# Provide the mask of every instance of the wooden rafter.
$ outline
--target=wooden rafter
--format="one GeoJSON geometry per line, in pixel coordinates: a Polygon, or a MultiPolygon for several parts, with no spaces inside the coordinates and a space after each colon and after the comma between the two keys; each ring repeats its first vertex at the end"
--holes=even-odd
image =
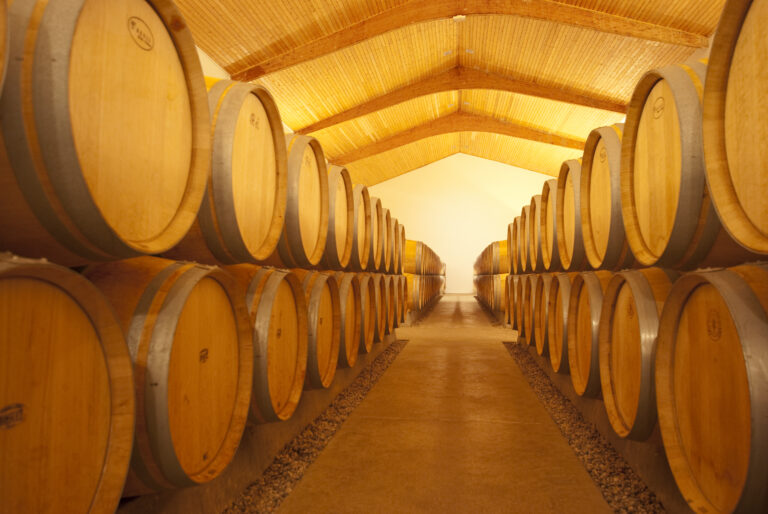
{"type": "Polygon", "coordinates": [[[508,123],[486,116],[457,112],[401,132],[389,137],[356,149],[346,154],[330,158],[332,164],[343,165],[382,153],[425,138],[449,133],[473,131],[495,133],[570,148],[582,150],[584,146],[584,141],[518,124],[508,123]]]}
{"type": "Polygon", "coordinates": [[[255,65],[232,73],[235,80],[248,81],[334,52],[407,25],[452,17],[458,15],[510,15],[536,19],[586,28],[601,32],[683,46],[702,48],[709,44],[706,36],[576,6],[545,0],[414,0],[385,11],[321,38],[305,43],[255,65]]]}
{"type": "Polygon", "coordinates": [[[539,85],[534,82],[507,77],[469,68],[456,67],[411,84],[397,89],[297,130],[298,133],[307,134],[405,102],[426,95],[448,91],[467,89],[486,89],[506,91],[600,109],[613,112],[626,113],[626,104],[597,97],[565,87],[555,87],[539,85]]]}

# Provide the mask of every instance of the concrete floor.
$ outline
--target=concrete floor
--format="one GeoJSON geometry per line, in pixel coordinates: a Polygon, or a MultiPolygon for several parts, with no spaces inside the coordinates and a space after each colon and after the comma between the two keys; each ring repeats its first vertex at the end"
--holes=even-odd
{"type": "Polygon", "coordinates": [[[495,326],[471,295],[447,295],[418,326],[398,329],[398,339],[409,339],[408,345],[341,428],[281,506],[280,513],[330,512],[453,512],[588,513],[611,512],[600,493],[536,397],[502,343],[515,333],[495,326]]]}

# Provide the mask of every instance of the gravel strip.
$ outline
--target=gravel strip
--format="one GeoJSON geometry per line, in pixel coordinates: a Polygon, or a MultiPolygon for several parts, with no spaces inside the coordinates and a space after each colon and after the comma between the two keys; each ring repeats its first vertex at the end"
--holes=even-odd
{"type": "Polygon", "coordinates": [[[615,512],[624,513],[665,513],[664,509],[656,496],[613,447],[598,431],[591,423],[585,421],[576,407],[555,386],[522,344],[504,342],[505,346],[518,365],[534,391],[601,492],[606,501],[615,512]]]}
{"type": "Polygon", "coordinates": [[[248,486],[232,504],[224,510],[222,514],[251,513],[270,513],[275,511],[299,481],[307,469],[322,451],[353,410],[360,404],[367,394],[407,344],[407,340],[399,340],[392,343],[367,367],[358,376],[353,382],[336,397],[326,410],[304,429],[305,430],[285,446],[257,481],[248,486]]]}

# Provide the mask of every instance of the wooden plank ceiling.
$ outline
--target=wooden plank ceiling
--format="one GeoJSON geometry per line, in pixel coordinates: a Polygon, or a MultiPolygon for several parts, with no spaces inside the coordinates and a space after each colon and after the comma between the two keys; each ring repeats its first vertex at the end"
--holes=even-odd
{"type": "Polygon", "coordinates": [[[563,160],[580,156],[584,140],[593,128],[622,121],[636,81],[648,69],[683,61],[708,44],[726,0],[177,0],[199,46],[236,79],[257,81],[273,93],[285,123],[293,130],[318,137],[330,162],[346,164],[355,182],[373,185],[458,152],[495,160],[555,177],[563,160]]]}

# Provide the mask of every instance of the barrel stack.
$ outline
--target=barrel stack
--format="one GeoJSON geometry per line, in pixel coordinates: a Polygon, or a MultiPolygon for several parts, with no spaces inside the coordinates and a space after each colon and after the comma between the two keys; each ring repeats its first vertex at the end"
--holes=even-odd
{"type": "Polygon", "coordinates": [[[331,388],[338,368],[360,367],[358,356],[394,339],[395,328],[406,322],[408,309],[418,312],[440,294],[442,262],[426,245],[408,260],[404,223],[363,185],[354,184],[346,167],[328,164],[320,141],[308,135],[287,134],[271,92],[261,85],[204,77],[192,34],[172,1],[132,2],[138,13],[126,22],[120,3],[73,1],[16,2],[0,8],[0,145],[0,318],[22,320],[0,336],[0,389],[0,477],[15,477],[0,497],[1,512],[37,512],[59,504],[74,512],[114,512],[121,497],[189,487],[216,479],[234,458],[248,425],[290,420],[307,390],[331,388]],[[83,476],[63,489],[49,486],[62,476],[83,476]],[[77,354],[78,374],[65,365],[77,354]]]}
{"type": "Polygon", "coordinates": [[[474,266],[477,300],[517,331],[518,341],[545,358],[553,372],[568,375],[575,394],[601,399],[612,429],[621,437],[644,442],[659,429],[670,468],[683,497],[695,512],[760,512],[768,510],[765,475],[768,405],[762,400],[768,390],[768,375],[760,363],[767,359],[765,341],[768,336],[768,264],[768,226],[765,205],[768,124],[754,103],[767,72],[757,63],[766,50],[760,26],[768,15],[768,2],[730,1],[726,5],[708,60],[695,60],[649,71],[639,81],[631,98],[625,123],[595,129],[589,134],[582,158],[563,162],[557,179],[546,181],[540,195],[535,195],[508,224],[506,241],[490,243],[479,255],[474,266]],[[496,267],[503,247],[509,249],[508,268],[496,267]]]}
{"type": "Polygon", "coordinates": [[[445,277],[445,267],[437,253],[426,244],[420,241],[406,240],[404,245],[403,268],[406,281],[405,295],[407,299],[410,320],[416,320],[441,297],[444,291],[445,277]]]}

